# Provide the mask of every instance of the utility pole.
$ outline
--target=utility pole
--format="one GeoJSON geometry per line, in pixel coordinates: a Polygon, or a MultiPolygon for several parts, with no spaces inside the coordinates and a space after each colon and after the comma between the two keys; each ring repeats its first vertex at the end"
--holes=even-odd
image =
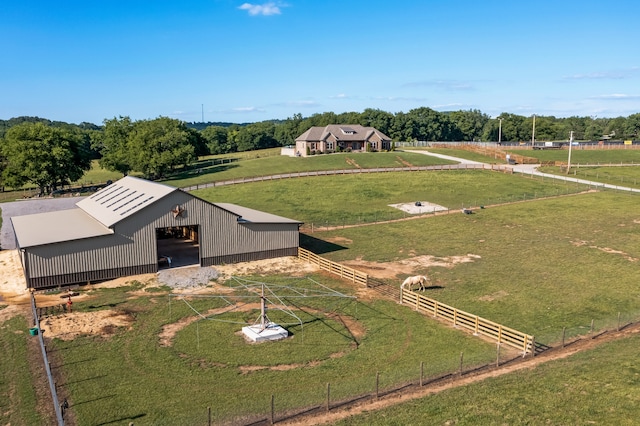
{"type": "Polygon", "coordinates": [[[533,117],[533,121],[532,138],[531,144],[532,146],[532,150],[535,144],[535,122],[536,116],[534,113],[533,117]]]}
{"type": "Polygon", "coordinates": [[[501,145],[501,128],[502,120],[504,120],[500,117],[498,117],[499,123],[499,132],[498,141],[498,145],[501,145]]]}
{"type": "Polygon", "coordinates": [[[569,147],[568,154],[567,173],[568,175],[570,170],[571,164],[571,154],[573,142],[573,131],[571,131],[570,134],[569,147]]]}

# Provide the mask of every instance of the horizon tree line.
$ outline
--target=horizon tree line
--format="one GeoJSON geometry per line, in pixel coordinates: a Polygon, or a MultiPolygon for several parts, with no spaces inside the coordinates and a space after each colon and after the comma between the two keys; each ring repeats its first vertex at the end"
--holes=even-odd
{"type": "MultiPolygon", "coordinates": [[[[225,123],[189,123],[166,117],[134,121],[125,116],[104,120],[101,126],[84,122],[77,125],[34,117],[20,117],[0,121],[0,188],[7,186],[15,188],[30,184],[38,186],[41,194],[46,194],[80,179],[91,166],[91,161],[97,159],[103,168],[126,175],[131,172],[138,172],[151,179],[162,178],[194,162],[201,156],[257,150],[295,144],[295,139],[311,127],[333,124],[359,124],[366,127],[374,127],[397,142],[429,141],[498,141],[500,131],[502,141],[531,141],[534,118],[507,113],[492,118],[478,110],[440,112],[421,106],[406,113],[401,112],[394,114],[377,109],[366,109],[362,112],[347,112],[339,114],[332,112],[318,113],[304,118],[299,112],[288,119],[239,124],[225,123]]],[[[567,141],[572,130],[577,140],[599,140],[604,137],[616,139],[636,139],[640,131],[640,113],[617,118],[535,116],[535,140],[567,141]]]]}

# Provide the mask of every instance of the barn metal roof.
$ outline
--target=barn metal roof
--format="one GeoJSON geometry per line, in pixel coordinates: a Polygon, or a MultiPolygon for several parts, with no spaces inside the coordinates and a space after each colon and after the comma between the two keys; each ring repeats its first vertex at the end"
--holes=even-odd
{"type": "Polygon", "coordinates": [[[43,245],[65,241],[82,239],[112,234],[113,231],[96,220],[80,209],[73,209],[69,210],[65,210],[12,217],[11,220],[18,243],[18,247],[23,248],[43,245]]]}
{"type": "Polygon", "coordinates": [[[126,176],[86,198],[78,202],[77,206],[93,217],[104,225],[110,227],[122,220],[134,214],[152,203],[177,190],[177,188],[129,176],[126,176]]]}
{"type": "Polygon", "coordinates": [[[296,223],[301,224],[302,222],[276,215],[252,209],[229,203],[212,203],[216,206],[232,213],[238,216],[238,221],[242,222],[257,223],[296,223]]]}

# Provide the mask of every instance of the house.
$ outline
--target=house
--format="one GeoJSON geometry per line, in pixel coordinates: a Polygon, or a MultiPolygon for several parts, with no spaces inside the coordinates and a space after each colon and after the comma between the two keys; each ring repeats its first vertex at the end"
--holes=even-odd
{"type": "Polygon", "coordinates": [[[391,138],[376,129],[372,127],[366,127],[359,125],[329,125],[324,127],[312,127],[297,138],[295,148],[295,155],[300,156],[305,156],[316,153],[326,153],[350,151],[382,151],[391,149],[391,138]]]}
{"type": "Polygon", "coordinates": [[[77,208],[59,211],[12,217],[11,220],[28,288],[40,289],[112,279],[123,276],[156,272],[162,267],[194,265],[204,266],[297,255],[301,222],[228,203],[210,203],[177,188],[133,177],[127,176],[76,203],[77,208]]]}

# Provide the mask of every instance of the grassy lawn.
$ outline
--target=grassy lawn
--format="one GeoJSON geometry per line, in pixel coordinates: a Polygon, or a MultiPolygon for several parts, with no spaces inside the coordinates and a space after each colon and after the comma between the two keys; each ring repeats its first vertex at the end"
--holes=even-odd
{"type": "MultiPolygon", "coordinates": [[[[571,177],[620,186],[638,188],[640,187],[640,167],[636,166],[619,166],[597,167],[586,167],[572,167],[569,176],[571,177]]],[[[561,170],[561,167],[549,166],[541,167],[538,170],[545,173],[549,173],[566,176],[566,170],[561,170]]]]}
{"type": "Polygon", "coordinates": [[[635,336],[604,345],[568,358],[547,363],[532,370],[527,370],[446,391],[394,407],[352,417],[335,425],[416,425],[420,424],[447,425],[508,425],[525,424],[536,425],[549,424],[554,425],[589,424],[626,425],[637,424],[640,395],[640,371],[637,365],[637,349],[640,344],[640,337],[635,336]]]}
{"type": "MultiPolygon", "coordinates": [[[[302,234],[301,243],[335,261],[397,262],[424,255],[444,260],[466,257],[469,262],[414,271],[429,274],[435,287],[426,294],[440,301],[536,336],[536,341],[551,345],[559,342],[564,327],[568,338],[589,332],[592,320],[596,330],[615,326],[619,312],[623,323],[640,318],[637,264],[640,260],[640,218],[637,211],[638,195],[609,191],[540,199],[544,197],[576,193],[589,187],[546,179],[482,171],[387,173],[301,178],[210,188],[193,193],[211,202],[230,202],[318,225],[344,225],[401,218],[407,215],[387,204],[420,201],[433,202],[457,210],[464,206],[492,206],[469,215],[455,214],[302,234]]],[[[329,382],[333,401],[373,392],[378,372],[381,390],[417,380],[422,360],[428,377],[457,370],[461,351],[468,366],[495,361],[495,345],[441,324],[393,301],[360,299],[290,301],[303,323],[287,325],[294,338],[275,344],[247,345],[238,334],[240,324],[258,316],[258,310],[228,313],[227,322],[200,320],[178,331],[171,347],[158,344],[162,326],[195,314],[190,307],[160,291],[140,295],[141,285],[134,283],[130,287],[90,289],[91,299],[74,302],[74,312],[89,312],[111,308],[133,318],[132,328],[117,328],[111,337],[90,336],[51,342],[52,366],[59,375],[58,382],[70,396],[70,407],[79,424],[206,424],[207,407],[211,407],[216,424],[243,417],[246,422],[269,414],[271,394],[278,412],[323,404],[329,382]],[[335,313],[358,324],[364,335],[355,335],[335,313]]],[[[355,418],[343,424],[425,424],[503,424],[572,424],[588,422],[624,424],[637,417],[638,381],[636,367],[638,338],[630,338],[551,364],[447,392],[381,412],[355,418]]],[[[439,164],[443,161],[423,154],[389,153],[322,155],[303,159],[268,155],[204,167],[199,175],[186,175],[166,183],[181,186],[233,178],[312,170],[439,164]]],[[[43,424],[32,409],[36,399],[30,384],[34,379],[25,367],[25,320],[15,318],[0,325],[0,343],[11,362],[0,362],[0,392],[10,398],[0,403],[2,424],[43,424]]],[[[319,273],[311,278],[347,294],[356,294],[354,287],[319,273]]],[[[189,303],[200,312],[223,306],[220,299],[193,298],[189,303]]],[[[636,167],[610,167],[613,180],[636,167]]],[[[256,281],[281,282],[286,277],[275,275],[268,277],[247,277],[256,281]]],[[[385,281],[399,287],[404,275],[385,281]]],[[[468,158],[469,152],[453,150],[449,154],[468,158]]],[[[516,151],[549,155],[562,151],[516,151]]],[[[274,320],[288,320],[273,310],[274,320]]]]}
{"type": "MultiPolygon", "coordinates": [[[[138,290],[138,285],[126,288],[94,290],[92,300],[74,303],[74,311],[91,311],[111,307],[135,317],[132,329],[118,329],[112,337],[84,337],[69,341],[55,340],[51,346],[54,368],[64,372],[61,384],[71,395],[70,404],[79,424],[127,423],[131,421],[138,425],[203,424],[206,420],[207,407],[211,407],[216,423],[239,417],[266,416],[269,412],[271,394],[276,396],[278,411],[319,404],[325,400],[326,384],[330,382],[334,401],[374,391],[376,372],[380,373],[380,389],[419,379],[421,361],[425,362],[425,376],[432,376],[456,369],[462,351],[468,366],[491,362],[495,356],[495,345],[437,323],[411,310],[389,301],[331,300],[315,299],[290,301],[303,320],[303,325],[287,326],[294,337],[283,342],[252,345],[245,343],[237,333],[242,325],[204,320],[191,324],[177,333],[173,346],[160,347],[158,335],[163,325],[195,314],[186,304],[159,293],[134,298],[127,290],[138,290]],[[329,318],[328,313],[340,313],[357,322],[365,333],[361,336],[351,334],[342,322],[329,318]],[[268,369],[278,365],[290,368],[268,369]]],[[[323,276],[312,276],[315,280],[345,293],[353,293],[354,289],[342,282],[323,276]]],[[[193,307],[202,312],[220,305],[221,299],[199,299],[189,301],[193,307]]],[[[225,316],[226,321],[255,318],[259,310],[225,316]]],[[[265,280],[265,277],[248,277],[254,280],[265,280]]]]}
{"type": "MultiPolygon", "coordinates": [[[[616,149],[590,150],[572,149],[571,156],[571,163],[575,165],[584,164],[596,165],[601,164],[640,164],[640,150],[636,149],[616,149]]],[[[507,146],[505,151],[533,158],[537,158],[541,161],[555,161],[568,162],[568,149],[555,150],[509,150],[507,146]]]]}
{"type": "MultiPolygon", "coordinates": [[[[0,407],[0,423],[4,425],[37,425],[46,424],[45,420],[38,414],[37,404],[49,404],[49,401],[38,401],[34,387],[35,378],[32,373],[29,363],[32,358],[28,352],[38,348],[28,347],[28,324],[24,317],[16,316],[0,324],[0,347],[2,351],[2,360],[0,364],[0,407]]],[[[42,364],[42,359],[33,360],[42,364]]],[[[36,352],[36,357],[40,352],[36,352]]]]}
{"type": "Polygon", "coordinates": [[[396,172],[375,174],[323,176],[260,182],[237,185],[216,187],[193,191],[193,194],[212,202],[230,202],[302,221],[308,224],[314,223],[319,226],[365,223],[402,218],[409,215],[388,205],[393,204],[426,201],[438,204],[453,210],[471,206],[490,205],[576,192],[586,189],[585,185],[568,184],[551,179],[533,179],[519,175],[509,175],[490,171],[468,170],[454,170],[442,172],[396,172]]]}
{"type": "Polygon", "coordinates": [[[418,150],[426,150],[430,152],[451,156],[459,158],[463,158],[468,160],[482,162],[492,164],[490,163],[499,164],[506,164],[506,162],[499,158],[495,158],[495,156],[488,155],[484,155],[480,153],[465,150],[461,149],[449,148],[430,148],[415,148],[418,150]]]}
{"type": "Polygon", "coordinates": [[[310,171],[356,169],[361,168],[423,166],[457,163],[425,155],[399,152],[380,152],[378,153],[366,153],[321,155],[305,157],[272,156],[268,157],[226,162],[222,164],[209,165],[208,160],[202,160],[203,167],[194,169],[164,181],[169,185],[181,187],[211,182],[247,177],[256,177],[280,174],[310,171]]]}
{"type": "Polygon", "coordinates": [[[597,327],[612,326],[619,311],[625,321],[640,315],[640,294],[637,289],[637,262],[640,257],[640,219],[637,212],[637,195],[608,192],[601,192],[504,206],[477,211],[474,215],[448,215],[367,227],[349,228],[312,234],[315,239],[350,242],[340,249],[323,254],[335,261],[358,259],[379,262],[399,261],[417,255],[428,255],[444,258],[472,254],[478,257],[473,261],[451,267],[432,267],[427,271],[434,283],[442,288],[430,291],[429,295],[442,302],[534,335],[537,341],[552,344],[561,338],[562,328],[566,327],[568,336],[587,333],[592,319],[597,327]]]}

